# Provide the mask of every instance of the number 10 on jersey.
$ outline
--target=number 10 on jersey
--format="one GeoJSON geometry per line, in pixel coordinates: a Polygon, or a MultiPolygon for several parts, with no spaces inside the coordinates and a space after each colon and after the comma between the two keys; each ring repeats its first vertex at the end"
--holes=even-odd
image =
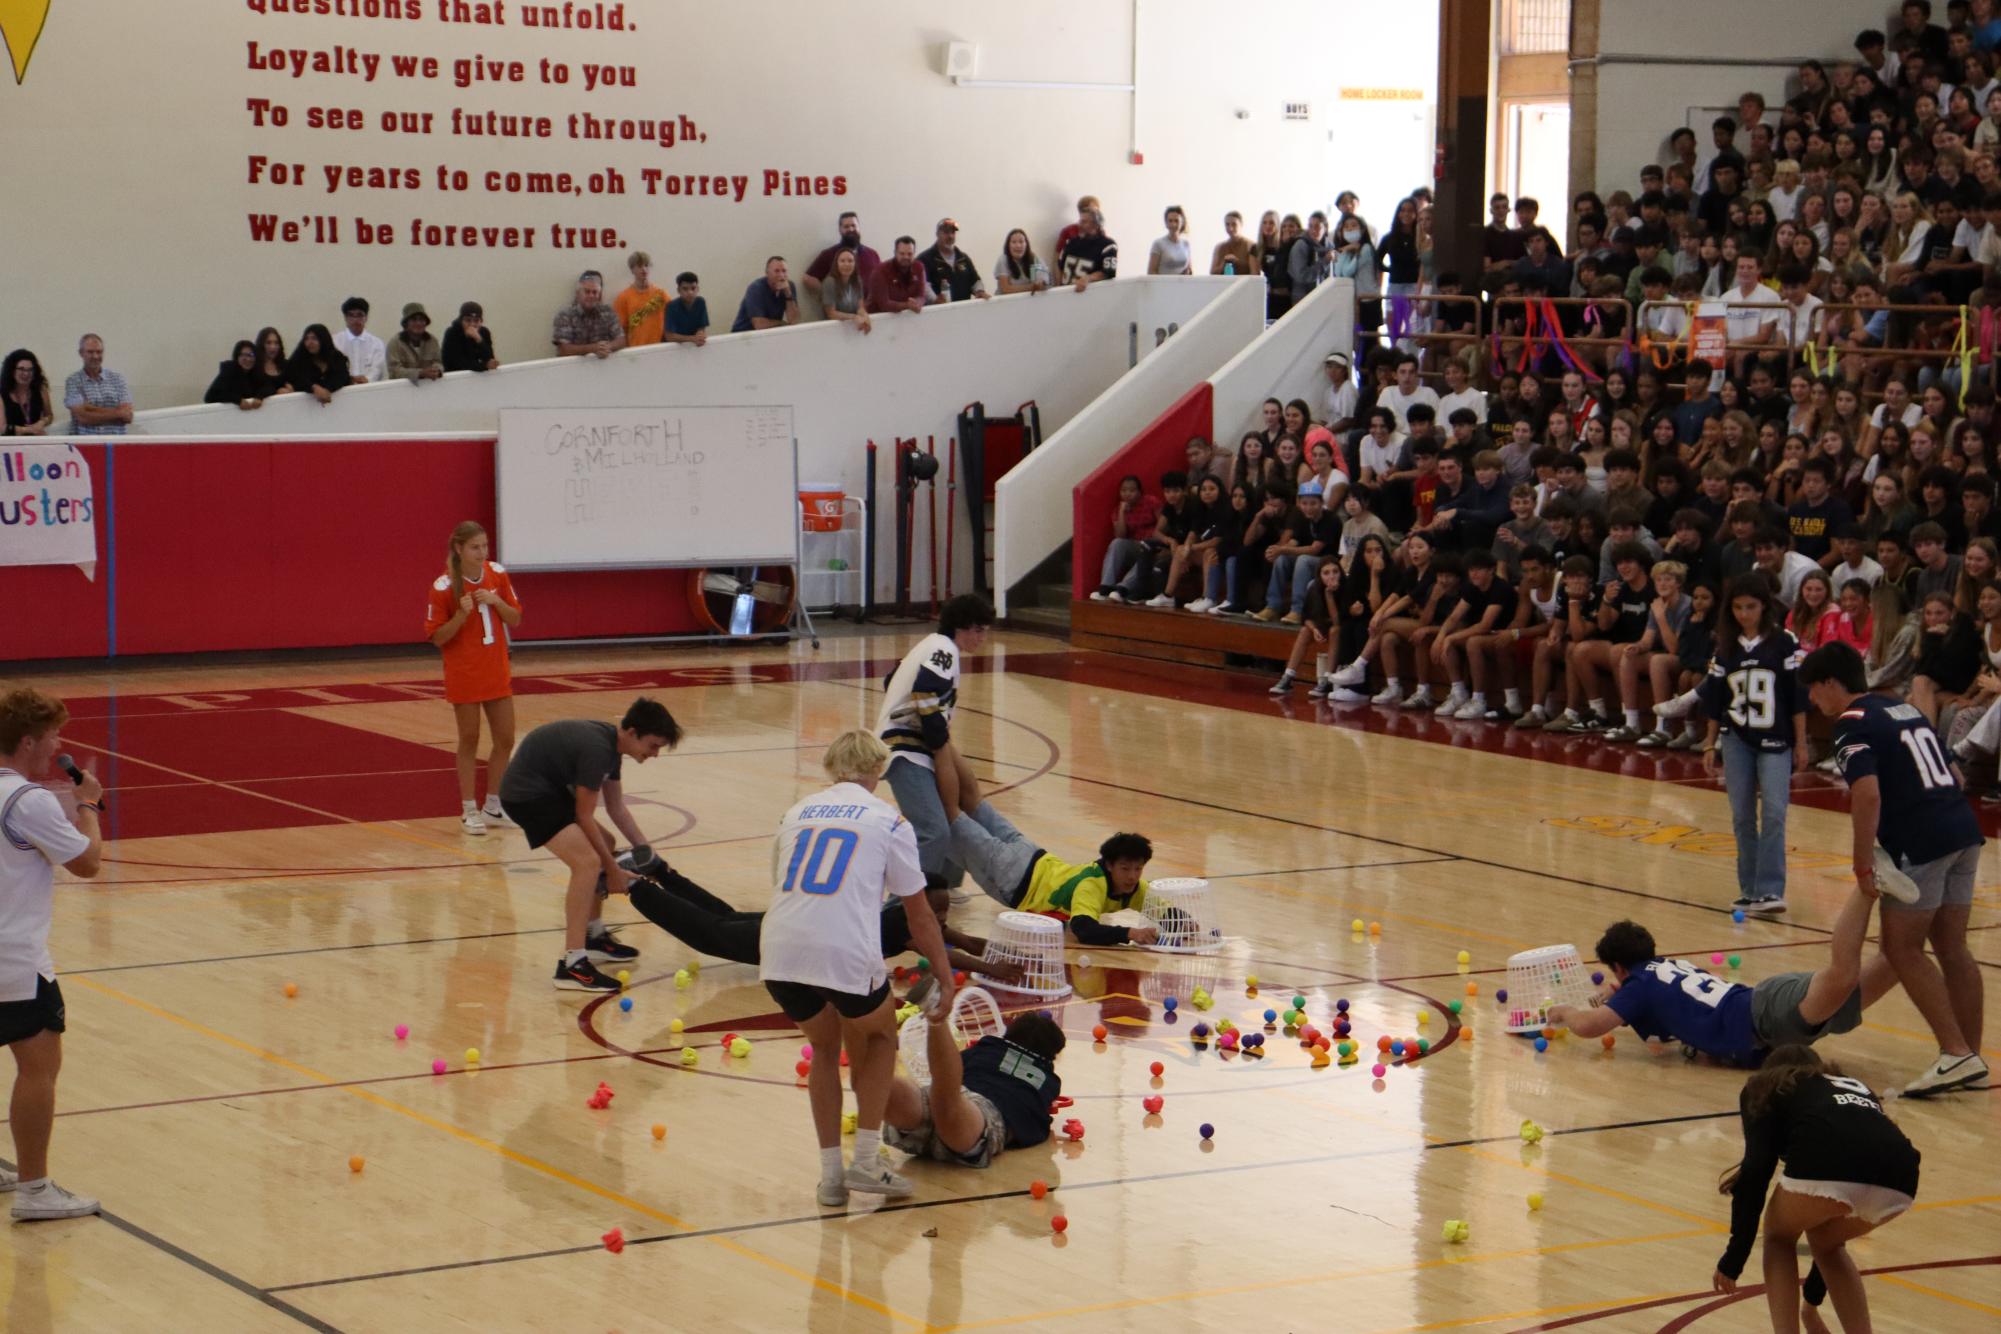
{"type": "Polygon", "coordinates": [[[859,839],[856,831],[840,828],[808,828],[800,831],[780,889],[785,892],[797,889],[809,894],[830,895],[840,890],[859,839]]]}

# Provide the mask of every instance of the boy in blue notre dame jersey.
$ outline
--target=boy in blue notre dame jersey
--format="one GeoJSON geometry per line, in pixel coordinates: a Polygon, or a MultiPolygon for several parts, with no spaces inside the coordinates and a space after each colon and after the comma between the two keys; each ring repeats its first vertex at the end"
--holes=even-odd
{"type": "Polygon", "coordinates": [[[1648,929],[1632,921],[1615,922],[1600,938],[1595,952],[1612,977],[1590,1006],[1550,1006],[1548,1021],[1584,1038],[1599,1037],[1627,1024],[1644,1038],[1672,1040],[1728,1066],[1757,1066],[1773,1048],[1796,1043],[1809,1045],[1827,1034],[1849,1032],[1860,1024],[1863,1010],[1887,993],[1896,980],[1888,968],[1862,969],[1862,948],[1875,898],[1874,887],[1862,884],[1843,906],[1833,929],[1828,965],[1816,971],[1780,974],[1749,986],[1716,977],[1682,960],[1662,958],[1648,929]]]}
{"type": "Polygon", "coordinates": [[[1854,871],[1861,885],[1876,884],[1897,903],[1885,905],[1882,924],[1882,966],[1892,970],[1932,1029],[1941,1049],[1937,1061],[1903,1090],[1906,1096],[1923,1096],[1985,1083],[1988,1071],[1980,1055],[1984,1002],[1982,973],[1966,942],[1973,890],[1983,839],[1955,770],[1926,716],[1913,705],[1866,692],[1866,670],[1858,652],[1837,642],[1813,651],[1802,664],[1798,676],[1815,706],[1834,720],[1835,757],[1850,791],[1854,871]],[[1935,965],[1925,952],[1928,943],[1938,959],[1935,965]]]}
{"type": "Polygon", "coordinates": [[[1053,1064],[1067,1042],[1060,1026],[1045,1013],[1031,1012],[1013,1019],[1003,1036],[984,1036],[962,1052],[942,1008],[929,1019],[927,1038],[930,1078],[923,1086],[901,1077],[893,1082],[884,1119],[886,1145],[911,1155],[962,1166],[984,1168],[1005,1148],[1037,1146],[1048,1139],[1053,1108],[1062,1090],[1053,1064]]]}
{"type": "Polygon", "coordinates": [[[937,632],[924,638],[906,654],[885,682],[886,697],[875,728],[893,756],[886,777],[902,816],[910,822],[917,837],[921,868],[927,876],[944,876],[954,887],[963,881],[963,873],[949,862],[952,820],[961,810],[978,803],[977,785],[952,740],[951,725],[964,653],[979,649],[995,619],[991,605],[978,595],[966,594],[949,599],[941,610],[937,632]]]}

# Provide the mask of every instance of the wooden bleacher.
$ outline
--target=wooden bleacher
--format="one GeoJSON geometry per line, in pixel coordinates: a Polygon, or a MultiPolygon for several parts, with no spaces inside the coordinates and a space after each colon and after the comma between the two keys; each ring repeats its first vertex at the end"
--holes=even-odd
{"type": "Polygon", "coordinates": [[[1222,617],[1117,603],[1078,600],[1071,602],[1071,641],[1075,647],[1219,668],[1252,659],[1283,665],[1291,649],[1298,627],[1263,623],[1241,616],[1222,617]]]}

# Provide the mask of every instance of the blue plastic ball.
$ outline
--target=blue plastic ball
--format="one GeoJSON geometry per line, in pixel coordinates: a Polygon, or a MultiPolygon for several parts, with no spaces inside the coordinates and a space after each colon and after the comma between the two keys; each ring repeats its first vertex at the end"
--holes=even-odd
{"type": "Polygon", "coordinates": [[[1264,1019],[1266,1023],[1272,1023],[1276,1022],[1278,1015],[1276,1011],[1272,1009],[1267,1009],[1264,1013],[1264,1019]]]}
{"type": "Polygon", "coordinates": [[[1208,1036],[1209,1032],[1209,1027],[1206,1023],[1198,1022],[1191,1028],[1191,1036],[1198,1038],[1202,1038],[1208,1036]]]}
{"type": "Polygon", "coordinates": [[[1405,1050],[1405,1044],[1400,1040],[1392,1042],[1390,1051],[1393,1056],[1401,1056],[1405,1050]]]}
{"type": "Polygon", "coordinates": [[[1200,1138],[1205,1141],[1212,1139],[1214,1132],[1214,1128],[1212,1124],[1208,1123],[1204,1123],[1199,1126],[1198,1131],[1200,1138]]]}
{"type": "Polygon", "coordinates": [[[1163,1009],[1169,1012],[1176,1010],[1178,1005],[1177,999],[1173,996],[1165,997],[1162,1003],[1163,1009]]]}
{"type": "Polygon", "coordinates": [[[1734,909],[1732,915],[1734,923],[1741,924],[1746,921],[1746,912],[1742,909],[1734,909]]]}
{"type": "Polygon", "coordinates": [[[1508,999],[1508,991],[1505,989],[1498,989],[1495,993],[1495,998],[1498,1003],[1506,1003],[1508,999]]]}
{"type": "Polygon", "coordinates": [[[1338,999],[1336,1003],[1336,1008],[1340,1013],[1346,1013],[1350,1007],[1348,999],[1338,999]]]}
{"type": "Polygon", "coordinates": [[[1539,1053],[1547,1052],[1549,1045],[1548,1039],[1538,1036],[1534,1041],[1535,1050],[1539,1053]]]}
{"type": "Polygon", "coordinates": [[[622,997],[619,1002],[619,1008],[623,1011],[628,1012],[632,1010],[633,1006],[633,1000],[629,997],[622,997]]]}

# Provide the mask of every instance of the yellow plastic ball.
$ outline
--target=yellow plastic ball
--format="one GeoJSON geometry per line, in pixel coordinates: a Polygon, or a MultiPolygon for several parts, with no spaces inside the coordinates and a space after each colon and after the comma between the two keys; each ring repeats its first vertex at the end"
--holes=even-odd
{"type": "Polygon", "coordinates": [[[674,978],[674,983],[677,990],[687,990],[692,986],[693,977],[686,969],[676,971],[674,978]]]}
{"type": "Polygon", "coordinates": [[[1539,1211],[1543,1208],[1544,1198],[1541,1193],[1530,1193],[1527,1197],[1528,1208],[1532,1211],[1539,1211]]]}
{"type": "Polygon", "coordinates": [[[676,1034],[680,1034],[684,1032],[685,1026],[684,1021],[678,1018],[673,1018],[669,1024],[670,1033],[676,1034]]]}
{"type": "Polygon", "coordinates": [[[622,986],[629,984],[631,976],[630,970],[621,970],[616,974],[616,979],[622,986]]]}
{"type": "Polygon", "coordinates": [[[843,1136],[850,1136],[856,1133],[858,1125],[858,1112],[844,1112],[842,1116],[841,1128],[843,1136]]]}
{"type": "Polygon", "coordinates": [[[1421,1026],[1427,1025],[1430,1020],[1430,1013],[1426,1010],[1418,1010],[1416,1017],[1417,1023],[1421,1026]]]}
{"type": "Polygon", "coordinates": [[[1365,928],[1365,924],[1363,920],[1358,918],[1353,920],[1351,924],[1352,931],[1358,934],[1364,932],[1365,928]]]}
{"type": "Polygon", "coordinates": [[[730,1046],[729,1053],[732,1057],[740,1059],[747,1058],[751,1053],[752,1047],[748,1040],[738,1037],[730,1046]]]}
{"type": "Polygon", "coordinates": [[[479,1050],[475,1047],[468,1047],[465,1052],[465,1063],[469,1065],[476,1064],[480,1061],[480,1055],[479,1050]]]}
{"type": "Polygon", "coordinates": [[[1471,959],[1470,952],[1465,950],[1460,950],[1457,955],[1457,963],[1464,964],[1470,963],[1471,959]]]}
{"type": "Polygon", "coordinates": [[[681,1057],[681,1064],[685,1067],[693,1067],[699,1064],[699,1054],[695,1048],[684,1048],[681,1057]]]}

